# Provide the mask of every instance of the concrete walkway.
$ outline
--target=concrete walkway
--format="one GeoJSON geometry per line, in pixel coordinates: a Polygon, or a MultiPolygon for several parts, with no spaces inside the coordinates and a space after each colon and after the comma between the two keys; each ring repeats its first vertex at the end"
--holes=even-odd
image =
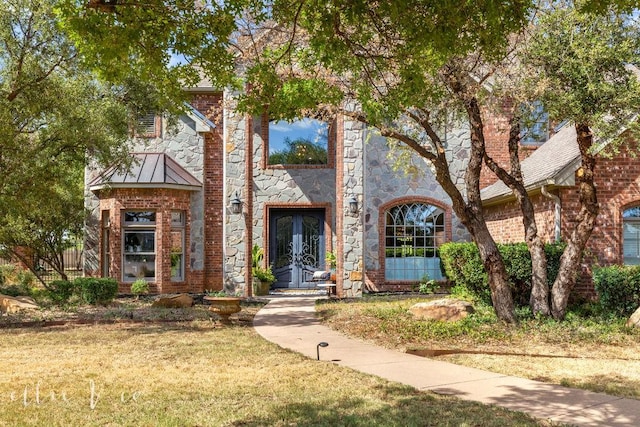
{"type": "Polygon", "coordinates": [[[418,389],[498,406],[527,413],[537,418],[581,426],[640,426],[640,401],[615,397],[604,394],[568,388],[461,366],[386,349],[351,338],[320,324],[315,313],[315,297],[278,297],[272,299],[254,318],[255,329],[260,335],[284,348],[290,349],[316,360],[318,343],[325,342],[330,346],[320,349],[320,359],[393,381],[410,385],[418,389]]]}

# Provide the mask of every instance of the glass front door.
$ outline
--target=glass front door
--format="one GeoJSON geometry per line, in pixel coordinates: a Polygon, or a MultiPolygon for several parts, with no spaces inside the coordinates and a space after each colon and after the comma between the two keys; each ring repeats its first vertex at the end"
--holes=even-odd
{"type": "Polygon", "coordinates": [[[277,280],[274,285],[277,288],[308,288],[316,285],[311,280],[314,272],[324,268],[325,261],[324,210],[308,210],[304,209],[288,210],[273,209],[271,213],[270,228],[270,249],[269,260],[273,266],[273,271],[277,280]]]}

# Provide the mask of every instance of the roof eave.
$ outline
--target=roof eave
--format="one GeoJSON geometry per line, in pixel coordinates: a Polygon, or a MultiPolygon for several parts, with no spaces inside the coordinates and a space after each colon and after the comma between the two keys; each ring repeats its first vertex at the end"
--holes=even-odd
{"type": "Polygon", "coordinates": [[[200,185],[187,185],[179,184],[157,183],[104,183],[95,185],[89,187],[90,191],[95,192],[104,190],[121,189],[170,189],[188,191],[200,191],[203,187],[200,185]]]}

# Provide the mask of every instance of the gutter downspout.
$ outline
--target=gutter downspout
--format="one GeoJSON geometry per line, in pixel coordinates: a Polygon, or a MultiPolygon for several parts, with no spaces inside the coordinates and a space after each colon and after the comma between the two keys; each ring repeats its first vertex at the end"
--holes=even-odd
{"type": "Polygon", "coordinates": [[[547,190],[547,186],[543,185],[541,188],[542,195],[554,201],[555,206],[554,213],[554,235],[556,243],[560,242],[561,238],[561,202],[560,198],[556,195],[548,192],[547,190]]]}

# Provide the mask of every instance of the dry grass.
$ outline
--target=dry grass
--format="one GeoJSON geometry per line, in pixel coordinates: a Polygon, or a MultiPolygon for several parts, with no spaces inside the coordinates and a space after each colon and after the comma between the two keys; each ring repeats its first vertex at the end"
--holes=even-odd
{"type": "Polygon", "coordinates": [[[517,328],[498,323],[492,313],[483,310],[456,325],[447,325],[441,322],[415,321],[406,310],[420,299],[386,300],[371,298],[366,300],[319,304],[318,309],[326,324],[345,333],[388,347],[404,351],[411,349],[454,349],[467,351],[471,353],[437,356],[441,360],[501,373],[610,394],[623,397],[640,398],[640,331],[625,328],[619,323],[604,324],[584,319],[574,318],[562,323],[538,320],[523,320],[517,328]]]}
{"type": "MultiPolygon", "coordinates": [[[[353,426],[424,425],[461,426],[546,425],[527,416],[496,408],[422,392],[324,362],[310,360],[266,342],[255,333],[249,322],[258,307],[247,305],[230,326],[222,326],[210,319],[199,319],[201,307],[174,312],[182,322],[159,322],[154,320],[168,317],[148,314],[146,322],[90,325],[71,324],[57,327],[16,327],[0,329],[0,357],[3,367],[0,371],[0,426],[239,426],[346,425],[353,426]]],[[[147,308],[140,306],[136,308],[118,308],[118,312],[140,317],[147,308]]],[[[101,316],[93,312],[94,321],[101,316]]],[[[109,309],[99,309],[104,315],[109,309]]]]}

